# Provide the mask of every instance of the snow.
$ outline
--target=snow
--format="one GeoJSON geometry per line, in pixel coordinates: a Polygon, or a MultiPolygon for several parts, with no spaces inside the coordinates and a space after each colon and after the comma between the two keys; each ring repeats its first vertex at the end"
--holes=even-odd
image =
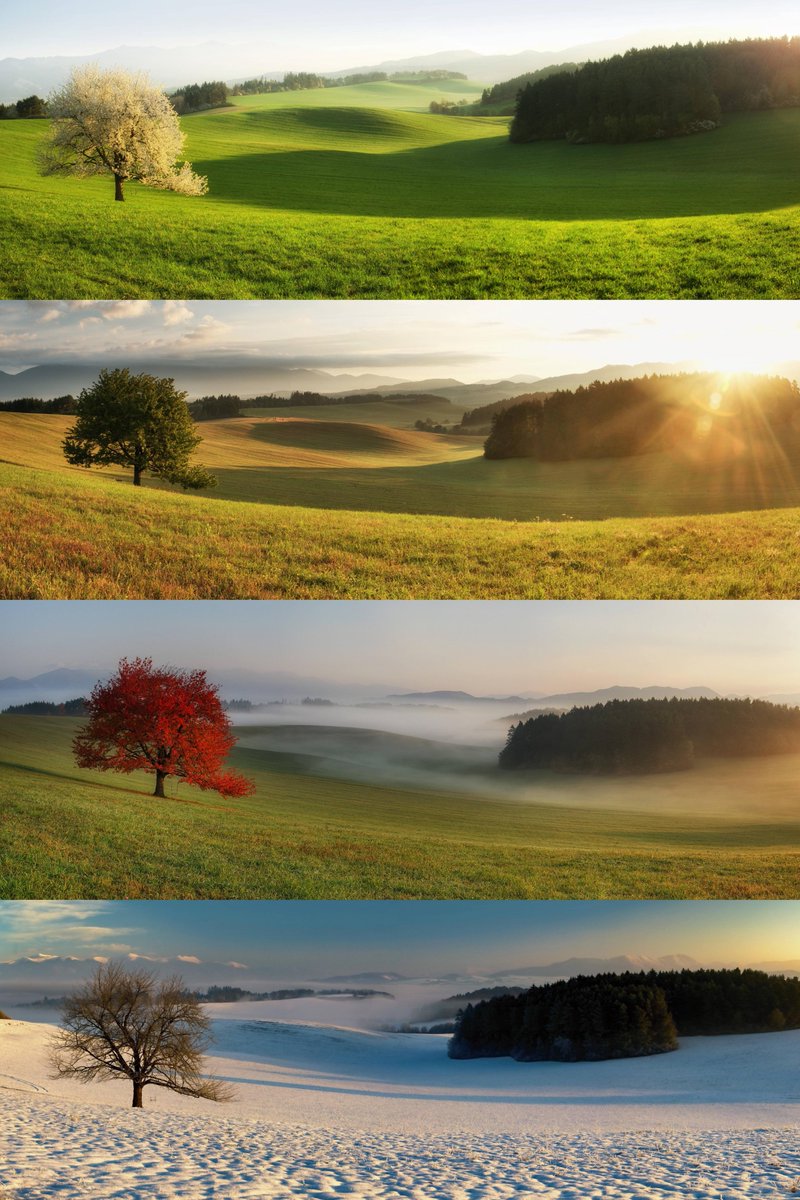
{"type": "MultiPolygon", "coordinates": [[[[752,1200],[800,1192],[800,1032],[686,1040],[675,1054],[603,1063],[522,1064],[503,1059],[456,1062],[446,1059],[444,1038],[393,1033],[288,1017],[274,1020],[275,1004],[209,1005],[217,1041],[209,1060],[209,1071],[235,1084],[237,1100],[220,1106],[147,1088],[144,1111],[131,1111],[129,1088],[120,1082],[87,1086],[48,1077],[46,1048],[52,1025],[0,1020],[0,1199],[5,1200],[169,1200],[180,1197],[221,1200],[358,1197],[368,1200],[673,1200],[752,1200]]],[[[351,1018],[353,1006],[328,1012],[351,1018]]]]}

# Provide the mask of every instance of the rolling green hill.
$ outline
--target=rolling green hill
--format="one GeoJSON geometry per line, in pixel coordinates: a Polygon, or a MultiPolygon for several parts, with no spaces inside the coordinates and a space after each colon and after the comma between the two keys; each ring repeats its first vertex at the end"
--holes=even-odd
{"type": "MultiPolygon", "coordinates": [[[[475,438],[426,434],[396,426],[333,419],[343,410],[333,406],[319,421],[306,416],[255,416],[202,424],[199,458],[220,477],[216,490],[187,496],[145,476],[145,487],[133,489],[129,472],[116,467],[90,471],[66,466],[59,444],[72,418],[38,414],[0,413],[0,519],[4,532],[4,553],[0,561],[0,595],[4,598],[789,598],[800,593],[797,523],[800,494],[791,462],[769,471],[735,462],[714,471],[675,455],[653,454],[627,459],[538,464],[528,460],[486,461],[475,438]]],[[[370,406],[353,405],[355,418],[370,406]]]]}
{"type": "MultiPolygon", "coordinates": [[[[0,122],[0,152],[4,165],[2,234],[5,251],[0,287],[5,297],[330,297],[693,296],[699,297],[794,296],[799,292],[800,163],[796,154],[800,109],[733,115],[710,136],[623,146],[509,145],[505,118],[435,116],[420,110],[443,92],[439,84],[386,83],[237,98],[232,107],[184,117],[188,157],[211,184],[208,197],[192,199],[131,186],[126,205],[113,205],[110,180],[43,179],[34,164],[43,122],[0,122]]],[[[454,81],[461,95],[478,94],[480,86],[454,81]]]]}
{"type": "Polygon", "coordinates": [[[506,802],[450,790],[430,791],[306,775],[304,757],[242,747],[233,752],[231,763],[257,781],[256,795],[237,801],[168,784],[174,794],[160,802],[149,795],[147,778],[80,772],[73,764],[68,744],[78,723],[67,718],[0,717],[0,894],[5,898],[300,898],[713,897],[776,897],[797,895],[800,826],[796,819],[797,763],[789,777],[770,760],[760,763],[758,801],[753,800],[753,780],[724,770],[715,788],[732,795],[734,816],[713,808],[708,812],[636,811],[615,806],[606,790],[595,807],[563,804],[506,802]],[[735,811],[745,798],[752,808],[747,818],[735,811]]]}

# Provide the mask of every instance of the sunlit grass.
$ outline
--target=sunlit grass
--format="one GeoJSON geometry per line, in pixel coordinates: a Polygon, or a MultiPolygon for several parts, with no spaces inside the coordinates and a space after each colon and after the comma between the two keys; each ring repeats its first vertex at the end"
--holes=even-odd
{"type": "Polygon", "coordinates": [[[0,576],[2,598],[82,599],[271,598],[453,598],[793,598],[800,595],[800,526],[798,508],[698,517],[531,522],[408,515],[242,503],[147,490],[79,472],[58,474],[0,464],[0,522],[4,532],[0,576]]]}
{"type": "Polygon", "coordinates": [[[176,795],[160,802],[150,796],[146,778],[80,773],[72,762],[68,745],[77,723],[68,719],[1,717],[0,728],[0,894],[5,898],[562,898],[766,898],[797,895],[800,823],[765,808],[748,820],[624,811],[489,801],[451,792],[425,792],[306,776],[296,769],[291,757],[248,750],[235,751],[231,762],[257,781],[256,796],[234,801],[180,787],[176,795]]]}
{"type": "Polygon", "coordinates": [[[712,135],[627,146],[509,145],[503,119],[436,116],[420,110],[443,90],[435,85],[380,85],[237,99],[235,107],[185,118],[189,158],[211,181],[207,198],[191,199],[132,186],[125,206],[112,203],[109,180],[43,179],[35,168],[35,148],[43,133],[42,121],[3,122],[0,128],[0,155],[4,164],[0,290],[7,297],[466,297],[792,297],[800,294],[800,163],[796,152],[800,110],[733,115],[712,135]]]}

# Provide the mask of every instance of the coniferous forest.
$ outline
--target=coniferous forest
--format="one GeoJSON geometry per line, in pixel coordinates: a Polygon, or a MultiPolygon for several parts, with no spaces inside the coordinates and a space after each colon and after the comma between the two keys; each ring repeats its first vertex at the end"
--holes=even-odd
{"type": "Polygon", "coordinates": [[[512,143],[565,138],[574,143],[639,141],[707,131],[716,127],[724,113],[796,106],[800,104],[800,38],[789,37],[637,49],[528,83],[519,93],[510,133],[512,143]]]}
{"type": "Polygon", "coordinates": [[[787,439],[798,432],[800,417],[800,387],[793,381],[775,377],[744,375],[723,378],[712,373],[687,373],[668,376],[647,376],[629,380],[597,381],[575,390],[532,396],[492,414],[492,427],[483,450],[487,459],[529,457],[543,462],[608,457],[623,457],[702,444],[707,454],[755,454],[760,447],[774,447],[775,437],[787,439]]]}
{"type": "Polygon", "coordinates": [[[563,713],[546,713],[512,725],[498,761],[501,768],[551,770],[566,773],[607,774],[636,774],[689,769],[702,757],[745,757],[800,752],[800,709],[752,699],[691,699],[616,700],[592,706],[575,708],[563,713]]]}
{"type": "Polygon", "coordinates": [[[709,1035],[767,1032],[800,1027],[800,980],[753,970],[692,970],[586,976],[535,986],[518,996],[506,995],[470,1005],[459,1013],[455,1033],[447,1049],[451,1058],[511,1057],[521,1061],[591,1061],[656,1054],[676,1049],[678,1036],[709,1035]]]}

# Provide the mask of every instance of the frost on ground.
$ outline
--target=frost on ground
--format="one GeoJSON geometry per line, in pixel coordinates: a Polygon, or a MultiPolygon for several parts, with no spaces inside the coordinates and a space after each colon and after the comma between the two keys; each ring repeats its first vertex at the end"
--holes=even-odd
{"type": "Polygon", "coordinates": [[[51,1027],[18,1021],[0,1022],[0,1200],[248,1200],[252,1197],[387,1200],[748,1200],[800,1194],[800,1031],[729,1038],[689,1039],[676,1054],[596,1064],[519,1064],[508,1060],[448,1061],[443,1038],[381,1033],[313,1022],[269,1020],[276,1008],[253,1005],[214,1009],[217,1044],[209,1069],[237,1087],[237,1102],[223,1107],[148,1088],[145,1110],[131,1111],[129,1089],[121,1084],[81,1085],[48,1077],[45,1050],[51,1027]]]}

